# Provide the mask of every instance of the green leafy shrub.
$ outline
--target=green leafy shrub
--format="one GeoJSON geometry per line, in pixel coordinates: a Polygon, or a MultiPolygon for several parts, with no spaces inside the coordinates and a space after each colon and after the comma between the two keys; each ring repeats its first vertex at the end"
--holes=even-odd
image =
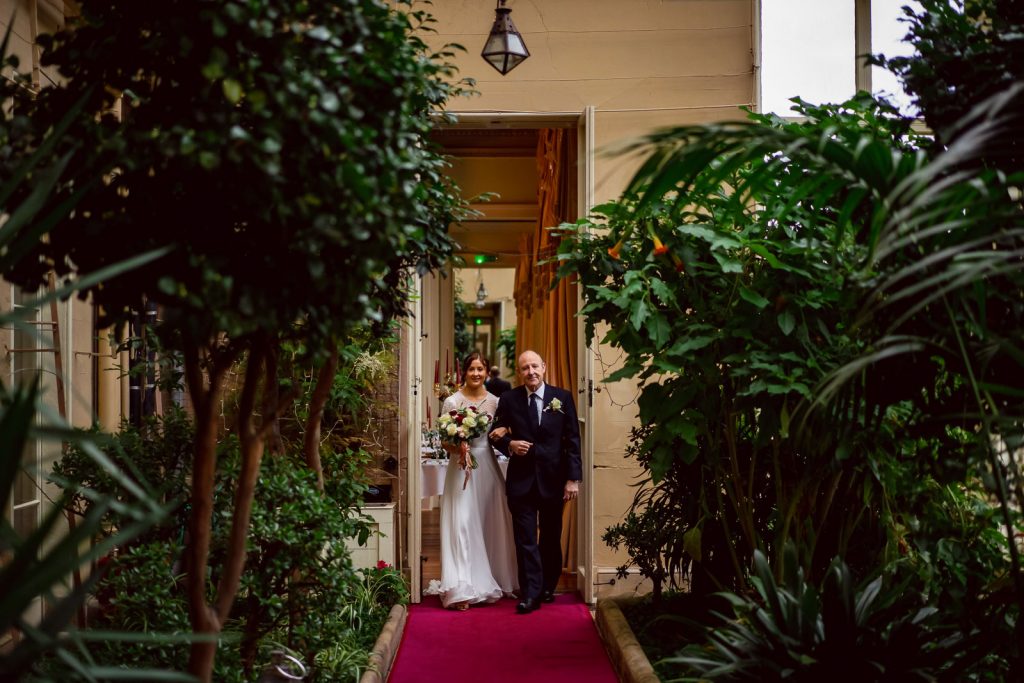
{"type": "MultiPolygon", "coordinates": [[[[161,416],[148,416],[137,428],[122,424],[123,429],[115,436],[106,435],[95,428],[91,431],[92,437],[104,445],[110,458],[127,472],[128,483],[97,467],[87,451],[72,443],[53,467],[53,477],[70,483],[70,511],[82,517],[92,507],[91,498],[85,495],[86,490],[100,492],[116,500],[123,500],[131,495],[130,485],[141,479],[156,481],[154,495],[169,508],[170,514],[160,525],[149,530],[139,542],[143,543],[158,539],[182,542],[187,521],[187,510],[182,507],[188,496],[194,433],[190,418],[182,409],[172,406],[161,416]]],[[[125,521],[115,508],[104,515],[104,524],[111,528],[119,528],[125,521]]]]}
{"type": "Polygon", "coordinates": [[[732,615],[720,615],[723,623],[708,633],[708,644],[687,646],[679,656],[667,658],[667,663],[688,666],[688,673],[675,680],[760,681],[803,681],[854,680],[866,683],[949,680],[962,680],[963,671],[982,659],[985,646],[942,619],[940,611],[927,603],[909,582],[887,584],[881,575],[858,586],[845,562],[834,561],[821,585],[807,581],[796,560],[795,552],[789,547],[784,581],[777,582],[763,553],[755,553],[754,563],[756,576],[752,581],[758,597],[725,594],[732,607],[732,615]]]}
{"type": "MultiPolygon", "coordinates": [[[[344,452],[324,461],[336,483],[328,495],[318,492],[315,475],[303,463],[285,455],[266,460],[256,490],[246,567],[233,617],[239,620],[243,633],[242,658],[248,669],[255,665],[261,640],[269,638],[303,654],[311,662],[317,652],[343,638],[350,626],[342,616],[359,598],[360,575],[353,569],[345,541],[354,537],[364,543],[370,528],[352,507],[361,504],[364,485],[359,472],[368,460],[366,452],[344,452]]],[[[216,503],[218,511],[230,509],[226,499],[233,488],[224,477],[216,503]]],[[[212,554],[216,557],[227,538],[215,532],[212,554]]],[[[230,464],[236,453],[228,446],[225,454],[227,471],[235,471],[230,464]]]]}
{"type": "MultiPolygon", "coordinates": [[[[257,486],[245,568],[239,597],[219,641],[213,678],[226,681],[244,680],[262,667],[271,649],[284,646],[308,662],[334,662],[325,671],[340,670],[349,665],[365,668],[366,658],[392,604],[409,599],[404,580],[392,567],[354,570],[346,546],[347,538],[365,541],[371,529],[357,510],[366,486],[361,475],[369,456],[363,451],[325,452],[326,491],[318,491],[315,474],[299,459],[288,453],[265,460],[257,486]]],[[[155,634],[188,633],[190,625],[183,583],[183,549],[186,539],[188,460],[181,457],[192,442],[192,426],[186,414],[175,410],[164,417],[149,418],[141,428],[129,427],[107,440],[114,458],[161,474],[162,494],[175,504],[176,520],[151,528],[134,543],[124,545],[101,560],[96,627],[155,635],[149,640],[127,644],[117,641],[97,644],[92,653],[98,663],[113,666],[130,664],[171,671],[183,671],[189,660],[189,639],[158,639],[155,634]]],[[[229,435],[219,445],[212,556],[219,561],[226,544],[238,457],[238,442],[229,435]]],[[[124,484],[95,469],[81,449],[71,448],[57,467],[74,492],[87,483],[115,498],[124,495],[124,484]]],[[[116,515],[106,515],[105,532],[114,534],[125,519],[116,515]]],[[[80,493],[74,498],[77,511],[90,514],[91,498],[80,493]]],[[[211,596],[220,573],[213,571],[207,579],[211,596]]],[[[334,680],[325,673],[316,672],[317,680],[334,680]]]]}

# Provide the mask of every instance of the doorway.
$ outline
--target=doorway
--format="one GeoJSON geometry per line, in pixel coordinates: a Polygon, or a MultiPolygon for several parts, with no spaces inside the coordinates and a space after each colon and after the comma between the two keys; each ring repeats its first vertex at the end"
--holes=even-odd
{"type": "MultiPolygon", "coordinates": [[[[592,109],[580,115],[461,115],[457,124],[437,127],[434,138],[452,159],[451,174],[467,198],[482,197],[473,203],[474,217],[451,227],[463,265],[448,278],[423,279],[420,332],[414,344],[423,393],[414,411],[421,436],[426,434],[427,412],[435,416],[440,403],[431,396],[433,374],[455,360],[458,344],[479,350],[515,385],[514,359],[518,349],[535,348],[545,355],[551,376],[552,363],[543,345],[553,346],[563,358],[556,361],[562,369],[552,383],[577,391],[585,478],[592,468],[592,441],[588,422],[590,415],[590,359],[575,315],[580,302],[574,289],[561,292],[562,312],[552,314],[545,293],[555,266],[536,265],[548,256],[537,226],[553,214],[545,214],[543,160],[544,139],[556,130],[565,147],[561,149],[563,182],[562,213],[552,224],[585,214],[592,204],[592,109]],[[557,320],[561,329],[554,338],[543,316],[557,320]],[[532,292],[532,305],[523,301],[532,292]]],[[[436,477],[420,459],[420,445],[410,455],[407,538],[408,556],[414,602],[432,579],[440,578],[438,508],[423,485],[436,477]]],[[[580,591],[588,602],[593,600],[591,521],[593,517],[593,502],[586,485],[579,500],[566,510],[563,537],[564,569],[560,589],[580,591]]]]}

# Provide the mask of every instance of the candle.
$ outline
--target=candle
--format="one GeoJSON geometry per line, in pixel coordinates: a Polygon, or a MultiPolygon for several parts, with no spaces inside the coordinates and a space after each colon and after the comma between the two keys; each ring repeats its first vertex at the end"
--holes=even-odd
{"type": "Polygon", "coordinates": [[[446,348],[446,357],[445,376],[446,382],[449,375],[450,371],[449,357],[450,351],[446,348]]]}
{"type": "MultiPolygon", "coordinates": [[[[439,369],[439,359],[436,359],[435,362],[434,385],[439,384],[440,380],[439,369]]],[[[428,405],[428,411],[429,409],[429,403],[428,405]]]]}
{"type": "Polygon", "coordinates": [[[428,429],[432,427],[432,419],[430,403],[430,399],[428,396],[426,399],[426,409],[427,421],[428,429]]]}

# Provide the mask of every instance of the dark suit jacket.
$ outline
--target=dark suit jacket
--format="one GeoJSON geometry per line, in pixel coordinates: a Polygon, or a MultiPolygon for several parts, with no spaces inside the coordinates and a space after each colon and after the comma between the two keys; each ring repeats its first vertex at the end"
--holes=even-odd
{"type": "Polygon", "coordinates": [[[507,381],[500,377],[488,377],[485,381],[485,388],[491,393],[500,398],[501,395],[512,388],[511,384],[507,381]]]}
{"type": "Polygon", "coordinates": [[[570,392],[546,383],[544,394],[541,425],[537,426],[535,417],[530,414],[528,402],[529,393],[524,385],[503,393],[500,399],[492,429],[503,425],[512,431],[494,444],[505,453],[509,453],[509,442],[513,440],[528,440],[534,445],[525,456],[510,455],[506,478],[506,491],[510,498],[528,495],[535,484],[541,499],[561,499],[566,481],[582,479],[579,427],[575,407],[570,392]],[[562,402],[561,411],[550,410],[551,401],[556,398],[562,402]]]}

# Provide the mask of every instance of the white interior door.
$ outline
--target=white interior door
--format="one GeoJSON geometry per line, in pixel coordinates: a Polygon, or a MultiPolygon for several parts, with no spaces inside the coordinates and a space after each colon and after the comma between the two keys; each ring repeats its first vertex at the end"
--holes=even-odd
{"type": "MultiPolygon", "coordinates": [[[[583,319],[577,317],[578,361],[578,412],[580,421],[583,479],[577,509],[578,518],[577,557],[578,565],[577,588],[585,601],[592,604],[595,600],[594,549],[593,528],[594,511],[593,478],[593,355],[586,341],[583,319]]],[[[587,216],[594,203],[594,107],[590,106],[583,111],[577,123],[578,139],[577,179],[578,187],[579,216],[587,216]]],[[[584,304],[578,292],[578,310],[584,304]]]]}
{"type": "Polygon", "coordinates": [[[424,422],[424,392],[429,391],[423,380],[423,327],[424,323],[423,296],[423,278],[414,278],[412,297],[418,303],[412,307],[412,314],[402,336],[401,359],[409,359],[404,383],[409,392],[409,408],[406,413],[405,429],[408,436],[406,440],[406,522],[404,532],[410,581],[410,598],[413,603],[421,602],[420,588],[422,567],[419,559],[422,553],[421,516],[421,470],[420,465],[421,431],[420,425],[424,422]]]}

